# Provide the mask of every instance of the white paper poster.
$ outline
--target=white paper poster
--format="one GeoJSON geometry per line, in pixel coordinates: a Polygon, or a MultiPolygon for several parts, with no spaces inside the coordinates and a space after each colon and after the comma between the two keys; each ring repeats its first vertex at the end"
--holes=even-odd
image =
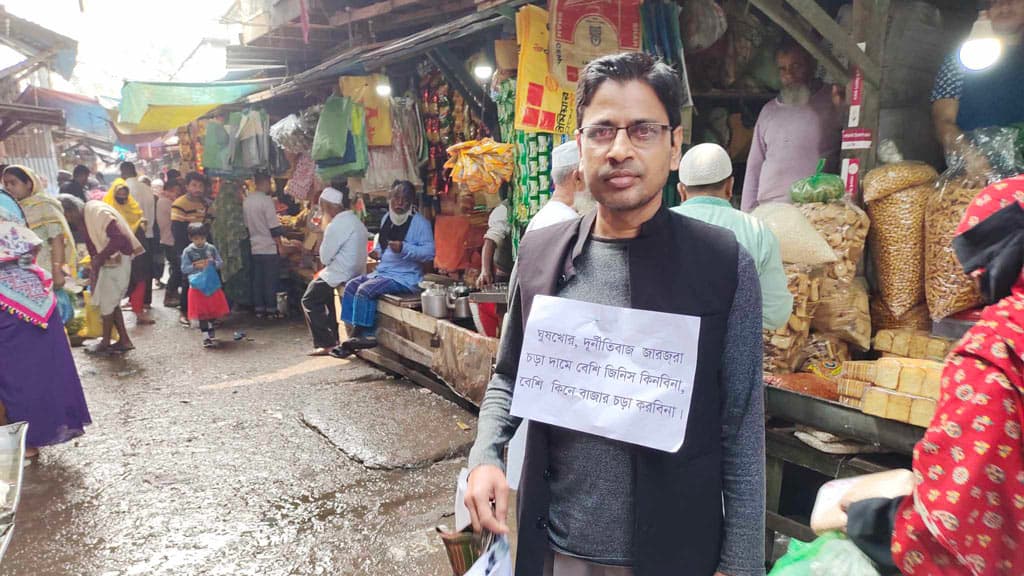
{"type": "Polygon", "coordinates": [[[535,296],[525,332],[511,412],[515,416],[669,452],[676,452],[683,444],[695,377],[701,318],[696,317],[605,306],[549,296],[535,296]]]}

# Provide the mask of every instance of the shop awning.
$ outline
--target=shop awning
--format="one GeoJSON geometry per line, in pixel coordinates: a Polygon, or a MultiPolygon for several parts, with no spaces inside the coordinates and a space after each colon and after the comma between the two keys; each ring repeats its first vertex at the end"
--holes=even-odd
{"type": "Polygon", "coordinates": [[[316,66],[297,75],[290,81],[248,96],[244,102],[253,103],[262,101],[295,91],[316,83],[343,75],[365,73],[368,66],[374,69],[424,53],[433,48],[511,22],[511,9],[528,2],[524,0],[512,0],[503,3],[500,7],[480,11],[466,16],[381,45],[360,47],[345,51],[316,66]]]}
{"type": "Polygon", "coordinates": [[[26,56],[31,60],[36,59],[48,61],[53,69],[66,79],[70,79],[76,64],[77,54],[77,41],[7,12],[4,7],[0,5],[0,43],[9,47],[26,56]]]}
{"type": "Polygon", "coordinates": [[[112,145],[115,141],[116,137],[108,122],[108,111],[95,99],[76,94],[72,94],[33,86],[29,86],[17,99],[16,103],[64,110],[67,128],[78,133],[112,145]]]}
{"type": "Polygon", "coordinates": [[[281,80],[279,79],[255,81],[200,83],[126,82],[122,88],[122,97],[116,121],[116,130],[126,134],[164,132],[185,125],[222,105],[234,102],[281,80]]]}
{"type": "Polygon", "coordinates": [[[39,124],[55,126],[63,126],[65,122],[64,110],[29,105],[0,103],[0,142],[27,126],[33,124],[39,124]]]}

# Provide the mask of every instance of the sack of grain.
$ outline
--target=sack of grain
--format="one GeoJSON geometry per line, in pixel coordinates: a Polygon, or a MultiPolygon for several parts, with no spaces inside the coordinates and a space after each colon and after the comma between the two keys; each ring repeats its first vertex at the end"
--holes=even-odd
{"type": "Polygon", "coordinates": [[[893,329],[905,329],[931,331],[932,323],[926,303],[922,302],[900,316],[895,316],[880,297],[872,298],[871,307],[872,326],[874,330],[893,329]]]}
{"type": "Polygon", "coordinates": [[[938,178],[938,174],[933,167],[922,162],[903,161],[885,165],[872,170],[865,176],[863,184],[864,192],[863,198],[866,203],[882,199],[891,194],[904,190],[932,183],[938,178]]]}
{"type": "Polygon", "coordinates": [[[871,325],[870,300],[866,280],[859,278],[852,283],[842,285],[833,293],[825,295],[824,291],[813,317],[812,326],[815,331],[835,336],[864,350],[870,349],[871,339],[871,325]]]}
{"type": "Polygon", "coordinates": [[[857,273],[858,265],[863,254],[871,220],[864,211],[848,202],[834,202],[830,203],[811,203],[800,205],[799,210],[826,241],[838,260],[825,266],[825,280],[823,286],[823,298],[830,296],[832,289],[845,286],[853,281],[857,273]]]}
{"type": "Polygon", "coordinates": [[[891,193],[868,203],[867,207],[872,223],[869,238],[873,259],[877,273],[880,296],[895,317],[902,315],[924,300],[925,213],[930,196],[936,192],[930,183],[891,193]]]}
{"type": "Polygon", "coordinates": [[[926,279],[926,298],[932,320],[940,320],[955,313],[982,305],[981,295],[975,283],[964,271],[956,256],[952,243],[957,228],[966,210],[981,189],[967,186],[964,180],[949,180],[929,201],[927,206],[925,263],[926,279]]]}
{"type": "Polygon", "coordinates": [[[782,203],[770,203],[759,206],[751,214],[763,221],[779,240],[781,256],[784,263],[808,265],[818,265],[837,261],[836,255],[822,235],[817,232],[798,207],[782,203]]]}

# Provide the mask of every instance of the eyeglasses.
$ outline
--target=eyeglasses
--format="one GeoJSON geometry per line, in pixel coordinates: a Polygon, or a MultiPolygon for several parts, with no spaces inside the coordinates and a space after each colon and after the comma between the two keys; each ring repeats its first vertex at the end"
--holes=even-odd
{"type": "Polygon", "coordinates": [[[635,147],[646,147],[659,142],[664,134],[670,131],[672,127],[666,124],[652,123],[645,122],[623,127],[604,125],[593,125],[581,127],[578,131],[590,144],[601,147],[606,147],[611,145],[617,137],[619,130],[625,130],[630,141],[635,147]]]}

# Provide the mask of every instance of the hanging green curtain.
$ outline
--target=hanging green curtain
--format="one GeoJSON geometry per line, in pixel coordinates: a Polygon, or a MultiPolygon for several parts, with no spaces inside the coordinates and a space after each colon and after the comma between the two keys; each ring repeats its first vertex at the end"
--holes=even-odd
{"type": "Polygon", "coordinates": [[[238,182],[228,179],[222,183],[219,193],[213,205],[215,216],[212,226],[213,239],[225,263],[221,273],[225,294],[232,303],[247,305],[252,303],[251,290],[251,281],[248,248],[248,232],[244,220],[242,190],[238,182]]]}

